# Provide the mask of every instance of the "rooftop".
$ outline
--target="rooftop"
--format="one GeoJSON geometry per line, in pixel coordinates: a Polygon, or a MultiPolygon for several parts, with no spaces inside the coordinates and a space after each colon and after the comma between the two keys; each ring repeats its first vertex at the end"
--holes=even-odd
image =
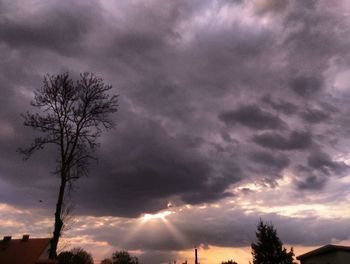
{"type": "Polygon", "coordinates": [[[29,240],[29,235],[24,235],[22,239],[13,239],[9,236],[4,237],[4,239],[0,241],[0,263],[23,264],[31,264],[42,263],[43,260],[39,260],[41,255],[48,249],[50,242],[50,238],[30,238],[29,240]]]}
{"type": "Polygon", "coordinates": [[[334,245],[329,244],[311,251],[301,255],[296,258],[299,260],[303,260],[310,257],[326,253],[337,251],[346,251],[350,252],[350,247],[348,246],[346,246],[334,245]]]}

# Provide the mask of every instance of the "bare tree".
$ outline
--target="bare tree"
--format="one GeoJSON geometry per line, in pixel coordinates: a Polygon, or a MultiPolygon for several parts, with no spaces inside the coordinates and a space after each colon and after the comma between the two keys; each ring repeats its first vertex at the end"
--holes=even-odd
{"type": "Polygon", "coordinates": [[[40,112],[34,113],[27,112],[24,116],[24,125],[32,128],[41,133],[28,148],[18,150],[28,159],[35,151],[43,149],[47,144],[52,144],[57,147],[58,153],[57,166],[55,172],[60,178],[60,184],[55,214],[55,219],[53,237],[51,242],[50,255],[51,259],[57,257],[57,246],[61,233],[69,208],[65,207],[65,197],[70,189],[66,190],[66,186],[71,187],[74,181],[83,176],[88,174],[88,166],[91,160],[94,159],[93,153],[98,145],[97,141],[103,129],[107,130],[113,128],[114,124],[110,116],[111,113],[116,112],[118,107],[116,95],[109,95],[112,85],[106,85],[102,79],[97,77],[92,73],[84,73],[80,75],[80,79],[74,82],[67,72],[59,75],[45,75],[42,87],[37,90],[31,105],[38,108],[40,112]]]}

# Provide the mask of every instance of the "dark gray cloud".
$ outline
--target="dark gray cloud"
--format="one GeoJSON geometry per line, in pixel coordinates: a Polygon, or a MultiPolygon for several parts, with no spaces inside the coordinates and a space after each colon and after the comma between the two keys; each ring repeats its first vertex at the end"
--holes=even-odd
{"type": "MultiPolygon", "coordinates": [[[[104,78],[115,85],[122,98],[121,113],[117,118],[120,125],[115,132],[104,137],[99,155],[100,163],[92,168],[90,178],[81,180],[77,195],[82,212],[131,216],[164,208],[170,199],[194,204],[219,200],[232,195],[228,188],[244,179],[269,178],[273,181],[284,169],[303,166],[313,171],[315,162],[308,162],[306,152],[316,140],[326,155],[331,150],[322,137],[323,131],[331,131],[337,120],[329,121],[330,112],[343,105],[337,101],[335,109],[325,108],[322,99],[327,88],[322,69],[312,65],[338,54],[335,46],[318,52],[319,58],[315,57],[307,44],[315,36],[310,30],[316,26],[318,38],[339,38],[319,28],[317,21],[325,25],[339,23],[329,14],[324,18],[319,10],[315,12],[294,2],[282,7],[267,1],[263,12],[248,14],[258,20],[265,16],[284,20],[285,39],[279,39],[280,28],[269,25],[252,25],[239,23],[215,24],[213,29],[197,23],[195,18],[211,8],[210,1],[202,1],[191,4],[185,1],[159,3],[155,5],[125,4],[118,6],[77,1],[70,4],[54,2],[34,8],[18,17],[21,6],[4,4],[8,12],[1,14],[2,27],[0,37],[4,49],[1,82],[4,94],[10,99],[3,102],[4,119],[14,131],[13,139],[3,139],[7,149],[12,146],[16,137],[22,138],[21,145],[29,141],[33,134],[22,133],[18,114],[26,110],[24,102],[30,100],[32,90],[40,85],[41,77],[47,71],[58,72],[64,69],[76,72],[87,69],[102,73],[104,78]],[[290,155],[256,151],[256,145],[273,150],[289,151],[290,155]],[[123,10],[125,16],[111,15],[107,9],[123,10]],[[308,124],[321,124],[315,131],[308,131],[308,124]],[[105,190],[95,202],[90,193],[100,193],[100,189],[105,190]],[[296,56],[300,47],[305,60],[295,60],[296,56]],[[305,161],[294,157],[295,150],[305,156],[305,161]],[[308,61],[308,68],[300,71],[301,61],[308,61]],[[272,130],[256,135],[256,130],[272,130]],[[281,64],[285,55],[288,59],[288,64],[281,64]],[[106,201],[103,208],[98,205],[101,200],[106,201]],[[294,27],[296,22],[302,23],[303,27],[294,27]],[[297,119],[295,113],[299,113],[302,119],[297,119]],[[18,72],[17,65],[24,65],[18,72]],[[223,143],[216,138],[224,138],[223,143]],[[312,14],[315,21],[309,19],[312,14]]],[[[40,166],[40,156],[18,167],[3,165],[3,174],[16,175],[5,181],[17,188],[20,169],[39,171],[37,181],[55,183],[55,178],[45,181],[45,171],[49,171],[50,165],[40,166]]],[[[216,8],[231,8],[239,10],[245,2],[235,5],[222,1],[216,8]]],[[[3,159],[3,164],[13,164],[14,155],[3,159]]],[[[336,174],[336,166],[328,166],[329,174],[336,174]]]]}
{"type": "Polygon", "coordinates": [[[287,101],[281,100],[277,100],[279,101],[274,100],[270,94],[266,95],[262,98],[262,102],[263,102],[269,105],[275,110],[284,114],[289,115],[296,113],[298,109],[298,107],[292,103],[287,101]]]}
{"type": "MultiPolygon", "coordinates": [[[[299,203],[347,174],[349,119],[349,95],[346,91],[346,72],[350,65],[347,5],[346,1],[330,5],[328,1],[273,1],[153,1],[147,4],[142,1],[119,3],[80,1],[67,2],[52,1],[39,4],[34,1],[26,3],[0,1],[0,87],[1,91],[0,132],[0,201],[18,206],[50,210],[54,204],[58,179],[52,174],[55,151],[49,148],[24,164],[15,151],[17,147],[28,144],[34,137],[33,132],[22,127],[19,114],[30,108],[29,103],[44,74],[69,71],[74,75],[83,71],[94,71],[114,86],[114,92],[120,94],[120,112],[114,117],[118,124],[116,130],[102,135],[100,150],[96,153],[100,163],[92,164],[90,178],[78,180],[73,198],[77,214],[103,215],[132,217],[166,208],[169,201],[178,204],[219,203],[223,198],[238,199],[232,188],[249,183],[270,183],[273,187],[286,174],[292,174],[291,192],[296,192],[299,203]],[[37,204],[38,199],[43,199],[45,203],[37,204]]],[[[187,222],[178,223],[183,233],[194,239],[190,242],[223,245],[247,245],[246,235],[229,225],[227,219],[219,219],[206,231],[187,222]]],[[[148,245],[152,239],[140,239],[140,244],[130,244],[130,248],[147,248],[154,252],[182,248],[171,239],[148,245]]],[[[331,229],[330,233],[312,238],[320,243],[329,240],[332,231],[339,238],[341,229],[331,229]]],[[[285,236],[290,243],[312,243],[296,237],[291,234],[285,236]]],[[[313,227],[321,228],[327,225],[315,221],[313,227]]],[[[256,216],[248,225],[255,226],[256,216]]],[[[278,223],[290,223],[285,219],[280,219],[278,223]]],[[[239,221],[249,221],[242,216],[239,221]]],[[[309,219],[304,222],[313,225],[309,219]]]]}
{"type": "Polygon", "coordinates": [[[256,162],[260,164],[262,164],[268,167],[274,167],[278,169],[282,169],[288,166],[290,162],[290,161],[287,156],[282,154],[276,155],[270,154],[272,153],[259,151],[251,154],[251,159],[256,162]]]}
{"type": "Polygon", "coordinates": [[[330,175],[332,174],[332,172],[338,176],[342,176],[348,169],[349,168],[345,162],[337,162],[332,160],[328,154],[321,152],[316,152],[311,154],[308,158],[308,164],[310,167],[321,171],[325,174],[330,175]]]}
{"type": "Polygon", "coordinates": [[[225,111],[219,114],[219,119],[227,125],[233,125],[237,123],[247,127],[260,130],[269,129],[280,129],[286,126],[284,123],[279,117],[272,114],[266,111],[261,110],[257,105],[243,105],[235,110],[229,111],[225,111]]]}
{"type": "Polygon", "coordinates": [[[308,97],[313,96],[322,89],[322,82],[316,77],[308,77],[302,76],[291,80],[290,85],[291,89],[297,94],[302,97],[308,97]]]}
{"type": "Polygon", "coordinates": [[[302,190],[319,190],[323,188],[329,179],[330,176],[334,176],[341,177],[347,174],[349,170],[349,166],[342,161],[333,161],[329,155],[320,151],[313,151],[307,158],[307,166],[301,165],[296,166],[295,169],[297,177],[296,176],[295,182],[297,187],[302,190]]]}
{"type": "Polygon", "coordinates": [[[128,127],[120,127],[115,134],[116,138],[110,138],[108,152],[101,153],[99,164],[93,168],[93,174],[103,176],[89,178],[86,183],[82,182],[82,187],[76,195],[79,202],[77,209],[81,212],[96,213],[103,215],[110,215],[137,216],[142,212],[154,212],[166,207],[172,196],[185,202],[194,204],[215,201],[231,194],[225,191],[230,185],[240,180],[241,175],[238,167],[229,174],[214,174],[207,158],[199,154],[198,150],[181,137],[179,139],[170,137],[158,123],[148,119],[142,119],[129,114],[128,127]],[[98,197],[89,195],[97,189],[104,190],[98,197]],[[143,133],[138,133],[141,126],[143,133]],[[132,122],[131,118],[136,118],[132,122]],[[99,205],[103,203],[103,208],[99,205]]]}
{"type": "Polygon", "coordinates": [[[69,5],[59,2],[53,2],[52,5],[45,6],[45,5],[35,8],[30,12],[24,16],[20,16],[20,11],[12,11],[16,8],[15,6],[10,10],[9,14],[3,14],[0,19],[1,26],[0,33],[0,38],[1,42],[12,48],[27,50],[29,48],[54,50],[52,51],[71,56],[75,55],[79,49],[82,50],[84,45],[83,42],[87,40],[88,33],[93,30],[98,20],[101,20],[100,13],[100,7],[94,3],[88,1],[84,2],[73,2],[69,5]]]}
{"type": "Polygon", "coordinates": [[[303,120],[310,123],[319,123],[328,119],[329,118],[329,114],[321,110],[317,109],[308,109],[300,113],[303,120]]]}
{"type": "Polygon", "coordinates": [[[296,173],[298,176],[296,180],[295,181],[297,187],[302,190],[319,190],[323,188],[327,181],[327,175],[324,174],[309,168],[303,165],[297,165],[295,169],[296,173]]]}
{"type": "Polygon", "coordinates": [[[271,149],[284,150],[286,151],[291,150],[302,150],[306,149],[310,146],[312,142],[312,138],[310,132],[300,131],[292,131],[287,137],[275,132],[267,132],[253,136],[253,141],[257,144],[263,147],[271,149]]]}

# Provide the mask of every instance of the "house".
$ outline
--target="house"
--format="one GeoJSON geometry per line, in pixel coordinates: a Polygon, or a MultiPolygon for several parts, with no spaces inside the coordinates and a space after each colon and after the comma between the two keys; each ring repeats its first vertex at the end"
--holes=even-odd
{"type": "Polygon", "coordinates": [[[5,236],[0,242],[0,263],[3,264],[52,264],[57,263],[49,259],[50,238],[33,238],[29,239],[29,235],[23,235],[22,239],[14,239],[10,236],[5,236]]]}
{"type": "Polygon", "coordinates": [[[306,253],[297,257],[298,260],[300,260],[301,264],[349,264],[350,262],[350,247],[346,246],[332,245],[326,245],[324,246],[306,253]]]}

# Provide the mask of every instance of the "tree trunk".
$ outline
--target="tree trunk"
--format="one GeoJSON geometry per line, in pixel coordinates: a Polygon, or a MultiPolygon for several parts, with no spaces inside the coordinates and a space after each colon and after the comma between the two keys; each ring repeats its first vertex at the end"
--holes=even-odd
{"type": "Polygon", "coordinates": [[[63,219],[62,221],[61,216],[63,201],[66,184],[66,177],[63,175],[61,175],[61,183],[57,202],[56,207],[54,228],[53,237],[51,241],[51,245],[49,255],[49,259],[53,259],[57,258],[57,247],[59,239],[61,235],[61,231],[63,226],[63,219]]]}

